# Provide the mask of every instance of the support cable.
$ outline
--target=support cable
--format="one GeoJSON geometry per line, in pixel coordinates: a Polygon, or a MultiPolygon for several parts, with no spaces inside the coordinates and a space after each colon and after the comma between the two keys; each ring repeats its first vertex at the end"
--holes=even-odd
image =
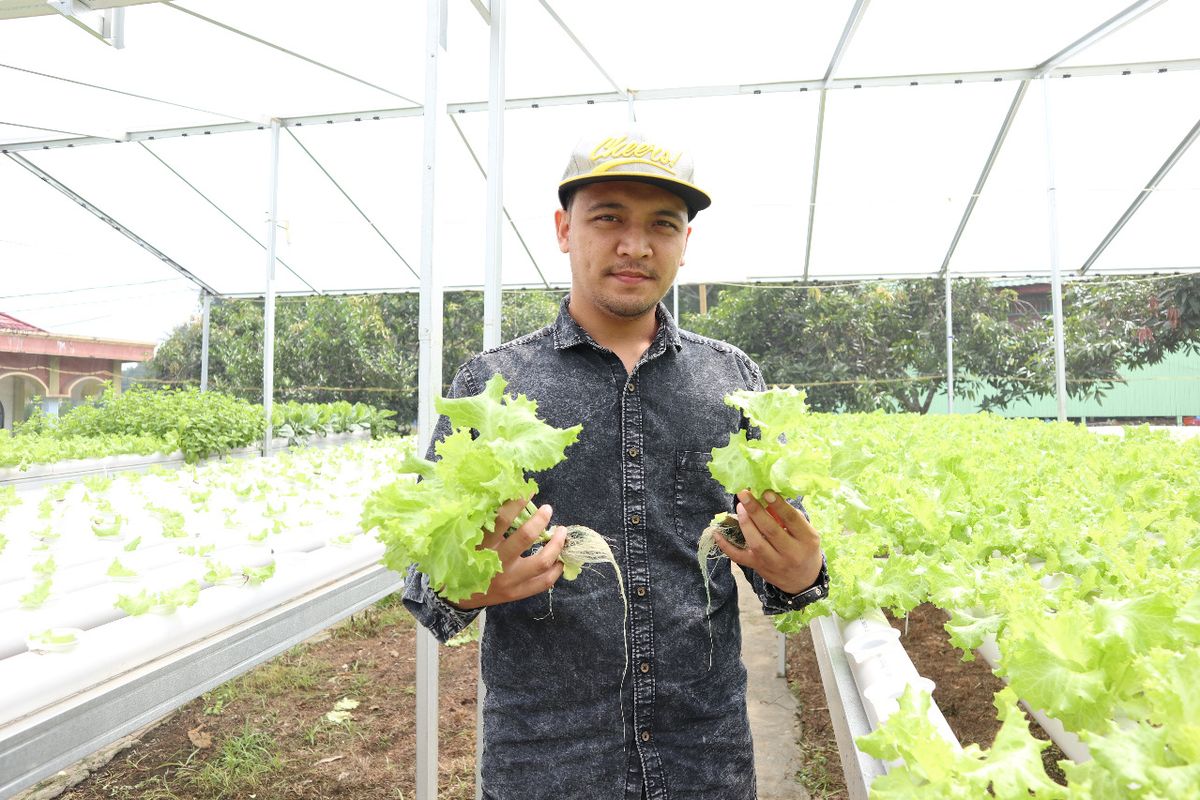
{"type": "Polygon", "coordinates": [[[5,155],[84,208],[105,223],[127,237],[136,244],[162,261],[199,287],[211,294],[219,294],[215,289],[161,251],[104,212],[96,206],[21,155],[14,153],[5,153],[5,155]]]}
{"type": "Polygon", "coordinates": [[[29,69],[8,64],[0,64],[1,67],[48,79],[71,84],[82,87],[170,106],[186,110],[243,121],[242,117],[179,103],[163,99],[126,91],[29,69]]]}
{"type": "Polygon", "coordinates": [[[169,0],[164,0],[163,5],[194,17],[230,32],[318,67],[371,88],[416,105],[420,104],[408,97],[328,65],[321,62],[258,37],[184,7],[177,5],[169,0]]]}
{"type": "Polygon", "coordinates": [[[1078,55],[1085,50],[1149,11],[1162,4],[1166,0],[1137,0],[1137,1],[1041,63],[1037,67],[1039,75],[1078,55]]]}
{"type": "MultiPolygon", "coordinates": [[[[138,144],[168,170],[177,177],[244,234],[265,250],[267,246],[259,240],[217,204],[184,177],[161,157],[140,140],[138,144]]],[[[280,258],[277,258],[279,263],[313,292],[319,295],[323,293],[315,287],[280,258]]]]}
{"type": "Polygon", "coordinates": [[[361,208],[338,182],[325,168],[321,163],[302,143],[292,130],[285,128],[285,130],[300,148],[350,204],[371,227],[380,238],[414,276],[419,279],[419,274],[361,208]]]}
{"type": "Polygon", "coordinates": [[[93,134],[87,134],[79,132],[39,126],[16,122],[9,122],[0,120],[0,125],[15,127],[39,131],[64,134],[77,137],[89,137],[93,134]]]}
{"type": "MultiPolygon", "coordinates": [[[[547,289],[552,288],[545,276],[521,233],[506,207],[503,207],[504,214],[510,226],[526,253],[539,277],[547,289]]],[[[479,159],[472,146],[458,122],[454,114],[448,114],[450,119],[476,165],[485,179],[487,178],[487,171],[479,159]]]]}
{"type": "Polygon", "coordinates": [[[34,297],[49,296],[56,296],[81,292],[96,291],[110,289],[122,289],[177,280],[176,278],[161,278],[149,280],[88,287],[81,287],[48,291],[4,295],[0,295],[0,300],[7,300],[34,297]]]}

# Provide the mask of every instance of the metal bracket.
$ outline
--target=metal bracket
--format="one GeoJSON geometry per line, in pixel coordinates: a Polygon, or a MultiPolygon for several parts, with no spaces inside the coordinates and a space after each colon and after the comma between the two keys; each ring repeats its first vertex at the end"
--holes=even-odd
{"type": "Polygon", "coordinates": [[[125,11],[123,7],[111,8],[98,11],[91,8],[87,0],[46,0],[47,5],[68,20],[96,38],[117,49],[124,48],[124,23],[125,11]]]}

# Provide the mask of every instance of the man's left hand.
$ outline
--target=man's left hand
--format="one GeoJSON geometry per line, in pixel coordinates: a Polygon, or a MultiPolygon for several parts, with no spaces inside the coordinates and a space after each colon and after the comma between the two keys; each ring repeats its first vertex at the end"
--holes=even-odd
{"type": "Polygon", "coordinates": [[[796,594],[812,586],[818,576],[822,561],[819,535],[802,513],[773,492],[765,491],[762,503],[755,499],[749,490],[738,493],[737,516],[746,544],[744,549],[732,544],[719,533],[716,537],[717,545],[731,560],[758,573],[762,578],[787,594],[796,594]]]}

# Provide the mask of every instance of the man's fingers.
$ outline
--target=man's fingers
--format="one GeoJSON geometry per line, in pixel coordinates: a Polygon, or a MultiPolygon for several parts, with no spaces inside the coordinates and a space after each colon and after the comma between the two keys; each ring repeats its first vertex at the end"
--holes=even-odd
{"type": "Polygon", "coordinates": [[[548,505],[544,505],[538,508],[537,512],[516,531],[497,545],[496,550],[502,564],[506,568],[541,538],[552,515],[552,508],[548,505]]]}
{"type": "Polygon", "coordinates": [[[501,536],[508,530],[524,508],[528,502],[530,498],[517,498],[507,502],[501,506],[497,513],[494,525],[494,533],[501,536]]]}
{"type": "Polygon", "coordinates": [[[764,493],[763,499],[767,504],[768,511],[781,525],[783,529],[794,535],[816,535],[816,531],[802,512],[776,493],[768,491],[764,493]]]}

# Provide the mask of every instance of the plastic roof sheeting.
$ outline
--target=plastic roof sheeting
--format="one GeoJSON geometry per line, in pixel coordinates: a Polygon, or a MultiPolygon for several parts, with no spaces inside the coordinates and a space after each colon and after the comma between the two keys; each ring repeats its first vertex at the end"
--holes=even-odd
{"type": "MultiPolygon", "coordinates": [[[[1042,83],[1048,83],[1060,257],[1064,272],[1080,269],[1168,158],[1200,123],[1200,4],[1188,1],[1072,0],[964,4],[953,0],[765,2],[735,8],[715,2],[611,0],[602,6],[550,0],[508,4],[504,200],[503,281],[510,286],[565,285],[570,271],[552,233],[555,188],[568,152],[582,133],[623,129],[631,117],[664,140],[685,143],[698,159],[697,180],[716,201],[696,221],[681,279],[692,283],[940,274],[945,263],[954,274],[1046,274],[1050,268],[1046,105],[1042,83]],[[981,194],[972,196],[1021,84],[1037,67],[1130,7],[1132,19],[1063,61],[1049,81],[1030,80],[981,194]]],[[[220,293],[253,294],[264,290],[270,118],[291,119],[280,138],[277,290],[284,293],[415,289],[420,255],[424,2],[334,8],[314,0],[132,4],[125,12],[125,48],[107,47],[57,15],[0,20],[0,148],[18,151],[0,163],[0,261],[3,309],[45,327],[135,338],[156,338],[195,308],[195,289],[167,265],[26,171],[17,156],[54,177],[220,293]],[[22,144],[80,136],[136,141],[23,150],[22,144]],[[63,288],[118,287],[56,298],[43,296],[49,275],[63,288]]],[[[441,96],[453,111],[439,126],[434,266],[444,287],[480,286],[483,280],[487,142],[488,28],[472,1],[449,0],[447,46],[439,61],[441,96]]],[[[1200,269],[1200,154],[1190,147],[1093,264],[1089,273],[1200,269]]]]}

